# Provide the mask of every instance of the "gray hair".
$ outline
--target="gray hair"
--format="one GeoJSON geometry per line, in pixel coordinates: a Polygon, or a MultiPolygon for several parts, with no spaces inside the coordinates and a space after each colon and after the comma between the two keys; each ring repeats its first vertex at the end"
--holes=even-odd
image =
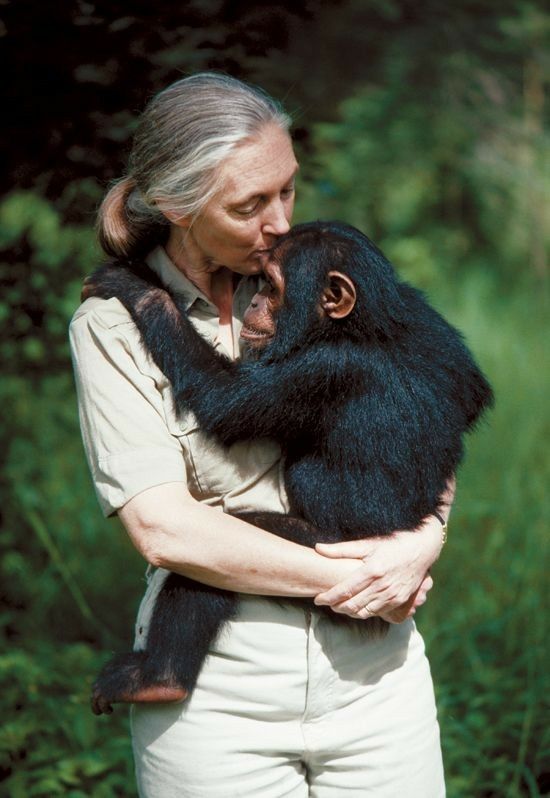
{"type": "Polygon", "coordinates": [[[289,130],[290,118],[279,104],[259,88],[220,73],[204,72],[177,81],[155,96],[144,110],[135,135],[128,166],[128,174],[113,186],[104,199],[98,215],[98,230],[101,247],[110,255],[131,257],[143,254],[155,244],[163,241],[168,233],[168,222],[163,212],[169,212],[179,218],[197,216],[218,190],[218,168],[237,145],[257,134],[265,125],[275,124],[285,131],[289,130]]]}

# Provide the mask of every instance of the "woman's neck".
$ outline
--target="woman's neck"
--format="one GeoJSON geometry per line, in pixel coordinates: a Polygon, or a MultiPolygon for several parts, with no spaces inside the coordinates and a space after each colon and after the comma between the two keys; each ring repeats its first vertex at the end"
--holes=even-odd
{"type": "Polygon", "coordinates": [[[185,238],[182,229],[173,227],[165,248],[168,255],[176,267],[219,309],[221,318],[228,307],[231,315],[234,283],[232,271],[218,266],[213,269],[201,261],[199,253],[193,253],[190,241],[185,238]]]}
{"type": "Polygon", "coordinates": [[[218,309],[219,319],[219,329],[217,339],[232,357],[236,356],[232,326],[233,310],[234,276],[230,270],[224,267],[209,268],[201,261],[199,253],[195,253],[197,257],[193,257],[193,249],[188,239],[183,238],[181,230],[173,227],[165,248],[167,253],[173,263],[218,309]]]}

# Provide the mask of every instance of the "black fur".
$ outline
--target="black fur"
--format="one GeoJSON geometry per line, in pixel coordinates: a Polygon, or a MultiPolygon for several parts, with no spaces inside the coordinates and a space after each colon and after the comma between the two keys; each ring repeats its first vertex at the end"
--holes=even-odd
{"type": "MultiPolygon", "coordinates": [[[[215,352],[187,320],[180,297],[169,295],[144,265],[120,264],[103,267],[90,280],[92,294],[106,298],[116,296],[128,308],[154,361],[172,383],[177,412],[193,411],[203,429],[224,444],[267,436],[276,440],[282,447],[291,519],[274,514],[254,514],[253,523],[306,545],[390,534],[394,529],[413,529],[436,508],[463,455],[463,436],[492,402],[492,391],[457,332],[427,302],[419,291],[398,280],[390,263],[368,238],[347,224],[318,222],[298,226],[278,242],[274,253],[284,269],[286,289],[274,339],[255,361],[233,362],[215,352]],[[318,307],[329,270],[344,271],[355,283],[358,302],[350,315],[341,321],[319,316],[318,307]]],[[[197,585],[184,577],[171,575],[157,601],[147,643],[147,656],[134,673],[133,686],[167,681],[192,690],[208,648],[223,622],[234,615],[237,606],[234,594],[197,585]]],[[[118,667],[121,677],[115,685],[100,674],[96,687],[105,697],[128,689],[128,674],[118,667]]],[[[344,618],[328,610],[329,617],[338,622],[344,618]]]]}

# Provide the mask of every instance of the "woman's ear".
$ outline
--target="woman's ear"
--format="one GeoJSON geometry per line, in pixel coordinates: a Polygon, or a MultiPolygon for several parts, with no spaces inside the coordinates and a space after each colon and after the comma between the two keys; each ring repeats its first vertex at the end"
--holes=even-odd
{"type": "Polygon", "coordinates": [[[177,211],[168,210],[159,208],[164,217],[172,224],[176,226],[184,229],[188,229],[191,224],[191,217],[187,216],[182,217],[177,211]]]}
{"type": "Polygon", "coordinates": [[[348,316],[353,309],[356,303],[356,290],[353,281],[346,275],[337,271],[331,271],[328,273],[329,283],[325,288],[321,300],[321,307],[324,313],[331,318],[338,319],[342,319],[348,316]]]}

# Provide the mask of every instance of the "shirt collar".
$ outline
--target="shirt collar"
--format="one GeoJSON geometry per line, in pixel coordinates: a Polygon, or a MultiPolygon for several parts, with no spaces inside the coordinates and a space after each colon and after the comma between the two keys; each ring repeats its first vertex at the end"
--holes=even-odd
{"type": "Polygon", "coordinates": [[[171,260],[162,246],[158,246],[150,252],[146,258],[146,263],[157,275],[165,286],[174,292],[183,295],[186,301],[186,311],[198,300],[201,300],[213,308],[212,304],[200,290],[179,270],[171,260]]]}
{"type": "MultiPolygon", "coordinates": [[[[185,308],[187,312],[197,301],[212,311],[213,315],[218,316],[218,311],[211,301],[188,279],[182,271],[178,269],[168,255],[163,247],[159,245],[146,256],[146,264],[155,272],[165,286],[174,292],[184,296],[186,303],[185,308]]],[[[263,275],[259,274],[240,279],[234,295],[234,301],[244,302],[243,310],[247,307],[252,296],[257,291],[261,289],[265,282],[263,275]]]]}

